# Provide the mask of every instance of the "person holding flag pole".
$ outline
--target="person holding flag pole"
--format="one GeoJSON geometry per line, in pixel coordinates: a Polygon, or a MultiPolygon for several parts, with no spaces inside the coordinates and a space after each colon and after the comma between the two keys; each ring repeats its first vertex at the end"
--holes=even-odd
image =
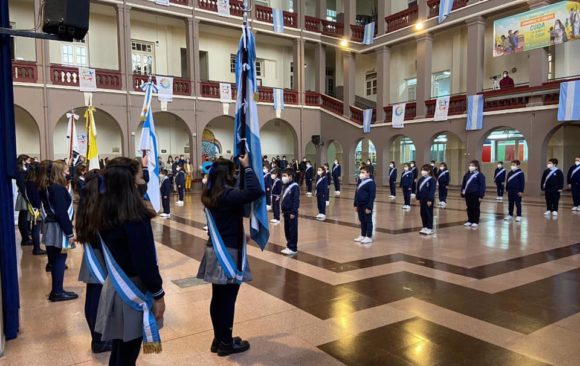
{"type": "Polygon", "coordinates": [[[247,351],[250,347],[250,343],[232,335],[236,299],[240,288],[240,284],[251,280],[252,276],[249,269],[246,250],[246,236],[244,230],[243,217],[250,217],[250,237],[264,250],[269,238],[269,232],[263,176],[255,174],[262,169],[262,159],[257,108],[254,95],[257,90],[255,64],[256,56],[254,35],[249,28],[247,16],[249,11],[248,0],[244,0],[244,19],[241,38],[236,60],[237,97],[234,138],[234,150],[240,173],[238,183],[235,177],[236,166],[231,160],[219,159],[213,163],[208,175],[207,184],[202,194],[201,200],[205,207],[210,238],[196,277],[212,284],[212,298],[210,308],[210,313],[214,330],[214,338],[210,350],[221,357],[247,351]]]}

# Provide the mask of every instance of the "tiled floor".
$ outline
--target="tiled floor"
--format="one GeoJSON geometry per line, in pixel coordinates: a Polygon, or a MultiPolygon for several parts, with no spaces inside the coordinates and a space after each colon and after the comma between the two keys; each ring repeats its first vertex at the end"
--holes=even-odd
{"type": "MultiPolygon", "coordinates": [[[[400,203],[387,201],[385,191],[380,191],[375,212],[376,240],[372,246],[364,247],[351,242],[358,235],[356,214],[352,208],[352,189],[344,189],[342,198],[332,198],[327,222],[314,221],[315,200],[302,196],[298,256],[289,258],[278,253],[285,245],[282,225],[272,227],[270,244],[264,253],[252,244],[248,251],[255,281],[242,287],[237,307],[235,333],[251,341],[252,349],[246,354],[220,359],[208,352],[212,334],[208,310],[211,293],[210,286],[193,282],[206,242],[203,215],[197,194],[187,195],[185,207],[174,207],[172,220],[156,219],[154,225],[160,263],[167,293],[167,312],[162,336],[165,351],[160,355],[141,355],[140,365],[476,365],[578,365],[580,337],[580,214],[573,214],[565,204],[558,219],[545,219],[540,199],[528,200],[522,224],[503,222],[504,206],[491,200],[484,201],[481,227],[477,230],[463,228],[465,215],[462,201],[457,196],[451,197],[447,210],[436,210],[436,235],[429,238],[418,235],[421,225],[417,205],[409,213],[401,210],[400,203]]],[[[70,256],[65,286],[82,294],[78,301],[53,305],[46,300],[50,279],[44,271],[45,259],[31,256],[26,247],[21,262],[22,329],[19,338],[8,343],[0,365],[107,365],[107,355],[92,356],[89,349],[89,336],[83,314],[84,286],[76,280],[82,253],[78,248],[70,256]]]]}

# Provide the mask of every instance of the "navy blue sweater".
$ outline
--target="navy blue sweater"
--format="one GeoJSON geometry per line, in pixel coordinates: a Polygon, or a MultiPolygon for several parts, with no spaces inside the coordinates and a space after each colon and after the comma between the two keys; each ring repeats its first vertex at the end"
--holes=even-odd
{"type": "Polygon", "coordinates": [[[567,176],[567,183],[571,185],[580,185],[580,166],[573,165],[569,168],[567,176]],[[575,173],[573,172],[576,171],[575,173]]]}
{"type": "Polygon", "coordinates": [[[68,210],[73,200],[65,186],[57,184],[52,184],[45,190],[40,192],[40,198],[46,215],[45,222],[54,222],[58,223],[61,229],[68,238],[73,237],[73,226],[68,214],[68,210]]]}
{"type": "Polygon", "coordinates": [[[33,182],[29,181],[25,183],[26,189],[26,195],[29,202],[32,206],[33,208],[40,209],[41,207],[41,201],[40,196],[37,185],[33,182]]]}
{"type": "Polygon", "coordinates": [[[182,170],[180,170],[176,173],[175,178],[175,184],[180,187],[183,187],[185,184],[185,172],[182,170]]]}
{"type": "Polygon", "coordinates": [[[389,168],[389,183],[392,184],[396,184],[397,176],[397,168],[389,168]]]}
{"type": "Polygon", "coordinates": [[[328,200],[328,197],[326,197],[328,188],[328,180],[326,175],[321,175],[318,179],[316,183],[316,196],[319,197],[324,197],[328,200]]]}
{"type": "Polygon", "coordinates": [[[332,170],[332,175],[333,179],[336,179],[341,177],[341,167],[342,166],[334,164],[332,170]]]}
{"type": "Polygon", "coordinates": [[[138,222],[126,222],[116,228],[102,231],[101,235],[103,239],[115,260],[128,277],[138,277],[148,291],[153,294],[154,298],[158,299],[164,296],[164,292],[162,286],[163,282],[158,268],[155,244],[150,219],[146,219],[138,222]]]}
{"type": "Polygon", "coordinates": [[[504,168],[496,168],[494,172],[494,182],[497,183],[504,183],[506,179],[506,172],[504,168]]]}
{"type": "Polygon", "coordinates": [[[312,167],[307,167],[305,173],[305,179],[308,180],[313,180],[314,174],[314,168],[312,167]]]}
{"type": "Polygon", "coordinates": [[[462,194],[464,195],[477,193],[480,198],[484,198],[486,189],[486,185],[485,176],[480,172],[476,171],[472,173],[470,172],[466,173],[463,179],[462,186],[462,194]],[[473,174],[477,174],[477,176],[470,182],[469,186],[465,186],[473,174]]]}
{"type": "Polygon", "coordinates": [[[171,193],[171,182],[169,178],[168,177],[164,177],[161,182],[160,188],[160,192],[162,196],[162,198],[168,198],[168,197],[171,193]]]}
{"type": "Polygon", "coordinates": [[[417,199],[421,200],[430,201],[434,201],[436,188],[436,178],[432,177],[421,177],[418,182],[417,187],[417,199]]]}
{"type": "Polygon", "coordinates": [[[450,174],[448,170],[447,169],[445,170],[440,170],[437,179],[437,181],[440,186],[448,186],[450,182],[450,174]]]}
{"type": "Polygon", "coordinates": [[[542,191],[546,191],[551,192],[562,190],[564,186],[564,175],[560,169],[556,169],[555,173],[551,175],[549,179],[547,179],[551,169],[546,169],[543,174],[541,181],[541,187],[542,191]]]}
{"type": "Polygon", "coordinates": [[[524,172],[519,169],[515,171],[510,171],[507,176],[507,184],[506,188],[508,192],[524,193],[525,187],[525,179],[524,172]]]}
{"type": "Polygon", "coordinates": [[[413,184],[414,179],[414,175],[412,171],[406,171],[408,172],[403,172],[401,176],[400,185],[401,188],[411,188],[413,184]]]}
{"type": "Polygon", "coordinates": [[[281,209],[283,213],[289,213],[294,215],[298,215],[298,212],[300,204],[300,189],[298,185],[294,185],[292,181],[291,183],[284,188],[284,192],[282,196],[281,209]]]}
{"type": "Polygon", "coordinates": [[[364,180],[359,183],[355,192],[354,202],[354,206],[359,208],[363,208],[371,210],[373,209],[376,195],[376,185],[374,181],[370,178],[364,180]]]}

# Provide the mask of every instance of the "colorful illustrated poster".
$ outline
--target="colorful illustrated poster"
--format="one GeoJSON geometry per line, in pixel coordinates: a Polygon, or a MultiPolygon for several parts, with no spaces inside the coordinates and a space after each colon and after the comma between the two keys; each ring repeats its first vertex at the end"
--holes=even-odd
{"type": "Polygon", "coordinates": [[[499,19],[494,22],[494,57],[517,53],[559,44],[574,40],[580,39],[580,3],[572,1],[564,1],[518,14],[505,18],[499,19]]]}

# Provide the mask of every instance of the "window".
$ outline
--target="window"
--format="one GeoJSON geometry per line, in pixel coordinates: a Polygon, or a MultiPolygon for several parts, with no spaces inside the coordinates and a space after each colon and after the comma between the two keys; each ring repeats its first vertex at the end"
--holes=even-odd
{"type": "Polygon", "coordinates": [[[69,65],[73,65],[74,61],[73,52],[73,46],[69,44],[67,44],[62,46],[62,64],[69,65]]]}
{"type": "Polygon", "coordinates": [[[288,0],[288,6],[289,12],[293,13],[294,11],[294,0],[288,0]]]}
{"type": "Polygon", "coordinates": [[[417,79],[415,78],[411,78],[413,79],[408,79],[405,81],[405,85],[407,90],[407,101],[415,101],[416,99],[416,89],[417,79]]]}
{"type": "Polygon", "coordinates": [[[236,60],[237,56],[235,54],[231,54],[230,57],[230,71],[231,73],[235,73],[236,69],[236,60]]]}
{"type": "Polygon", "coordinates": [[[432,97],[435,98],[442,96],[447,96],[451,94],[451,72],[448,70],[440,72],[434,73],[432,75],[432,97]]]}
{"type": "Polygon", "coordinates": [[[142,41],[132,40],[132,69],[133,73],[140,74],[150,75],[155,72],[154,65],[154,47],[153,43],[147,42],[142,41]]]}
{"type": "Polygon", "coordinates": [[[528,160],[528,146],[526,141],[523,136],[519,131],[511,129],[495,130],[489,134],[482,147],[482,163],[489,163],[497,161],[509,161],[517,159],[523,162],[528,160]]]}
{"type": "Polygon", "coordinates": [[[413,140],[408,137],[402,137],[399,143],[400,153],[400,161],[407,162],[414,160],[415,160],[415,156],[416,150],[413,140]]]}
{"type": "Polygon", "coordinates": [[[327,12],[326,20],[331,21],[336,21],[337,15],[337,10],[327,9],[326,14],[327,12]]]}
{"type": "Polygon", "coordinates": [[[257,58],[255,67],[256,69],[256,76],[260,77],[264,77],[265,75],[264,64],[264,60],[262,59],[258,59],[257,58]]]}
{"type": "Polygon", "coordinates": [[[431,145],[430,158],[432,160],[441,162],[446,161],[446,153],[448,138],[446,134],[441,134],[436,137],[431,145]]]}
{"type": "Polygon", "coordinates": [[[554,67],[555,69],[554,54],[555,56],[554,50],[554,46],[548,48],[548,55],[547,53],[548,61],[548,71],[547,80],[551,80],[555,78],[555,72],[554,67]]]}
{"type": "Polygon", "coordinates": [[[67,65],[85,67],[89,65],[88,58],[88,50],[83,39],[83,41],[79,42],[69,43],[63,43],[61,49],[61,62],[63,65],[67,65]]]}
{"type": "Polygon", "coordinates": [[[367,73],[365,78],[366,82],[365,81],[366,89],[366,96],[370,96],[378,94],[377,93],[377,73],[375,72],[369,72],[371,73],[367,73]]]}
{"type": "Polygon", "coordinates": [[[290,64],[290,89],[294,89],[294,64],[292,61],[290,64]]]}

